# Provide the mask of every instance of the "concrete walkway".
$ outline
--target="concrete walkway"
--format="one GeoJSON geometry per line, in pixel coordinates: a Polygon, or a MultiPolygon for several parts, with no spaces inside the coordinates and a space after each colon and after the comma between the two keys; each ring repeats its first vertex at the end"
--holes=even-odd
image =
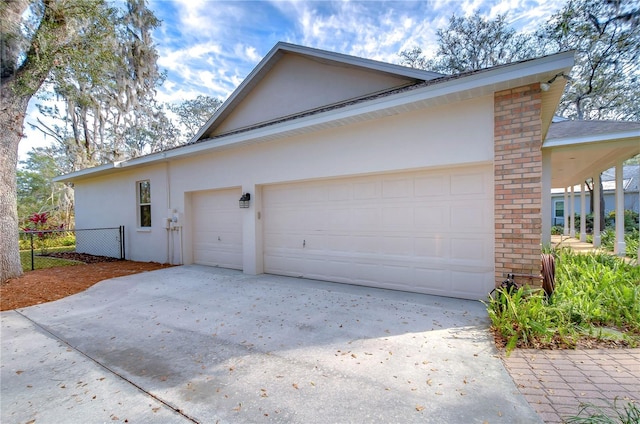
{"type": "Polygon", "coordinates": [[[192,422],[203,423],[268,422],[295,423],[532,423],[541,422],[505,369],[489,332],[485,306],[477,302],[266,275],[250,276],[234,271],[195,266],[182,266],[105,281],[80,294],[43,305],[2,313],[0,419],[4,423],[192,422]]]}
{"type": "Polygon", "coordinates": [[[551,235],[551,244],[554,248],[563,247],[569,247],[576,252],[589,252],[599,250],[594,247],[592,243],[582,242],[578,239],[574,237],[567,236],[561,235],[551,235]]]}
{"type": "Polygon", "coordinates": [[[615,400],[620,411],[627,402],[640,403],[640,349],[547,350],[518,350],[513,351],[509,357],[502,357],[506,367],[520,390],[531,405],[546,423],[561,423],[568,418],[578,414],[581,404],[590,404],[605,408],[613,405],[615,400]]]}

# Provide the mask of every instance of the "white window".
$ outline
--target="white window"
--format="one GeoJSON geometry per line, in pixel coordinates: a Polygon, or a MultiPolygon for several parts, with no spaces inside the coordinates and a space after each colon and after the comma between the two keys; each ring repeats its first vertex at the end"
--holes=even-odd
{"type": "Polygon", "coordinates": [[[564,223],[564,200],[556,200],[554,203],[554,220],[553,225],[563,225],[564,223]]]}
{"type": "Polygon", "coordinates": [[[137,182],[137,194],[138,216],[138,221],[139,227],[144,228],[151,228],[151,197],[150,182],[151,181],[147,180],[137,182]]]}

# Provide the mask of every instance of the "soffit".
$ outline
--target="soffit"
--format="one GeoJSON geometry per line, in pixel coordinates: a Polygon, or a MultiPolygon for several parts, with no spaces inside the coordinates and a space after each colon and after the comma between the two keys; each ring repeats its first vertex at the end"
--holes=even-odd
{"type": "Polygon", "coordinates": [[[604,121],[583,121],[566,121],[554,123],[550,126],[549,134],[543,145],[543,150],[549,154],[551,159],[551,184],[553,188],[569,187],[580,183],[599,174],[621,162],[634,156],[640,154],[640,123],[636,122],[604,121]]]}

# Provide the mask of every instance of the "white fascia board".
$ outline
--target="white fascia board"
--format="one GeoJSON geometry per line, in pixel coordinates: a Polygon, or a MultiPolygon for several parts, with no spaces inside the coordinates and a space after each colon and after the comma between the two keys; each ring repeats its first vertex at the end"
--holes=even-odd
{"type": "Polygon", "coordinates": [[[586,144],[600,142],[604,142],[615,139],[616,140],[622,140],[627,139],[640,138],[640,130],[628,130],[630,131],[614,132],[582,136],[580,137],[569,137],[547,140],[544,142],[542,148],[548,148],[586,144]]]}
{"type": "Polygon", "coordinates": [[[92,176],[93,174],[97,174],[117,168],[120,166],[121,162],[114,162],[106,164],[73,172],[68,174],[57,176],[52,179],[53,182],[65,182],[82,177],[87,176],[92,176]]]}
{"type": "Polygon", "coordinates": [[[263,58],[243,80],[239,85],[216,111],[212,116],[199,130],[191,139],[190,142],[193,142],[199,139],[211,126],[230,106],[234,104],[239,95],[245,91],[245,87],[251,84],[256,77],[278,52],[280,49],[278,42],[263,58]]]}
{"type": "Polygon", "coordinates": [[[285,51],[324,59],[387,73],[422,80],[429,80],[445,76],[445,74],[398,65],[344,54],[282,42],[276,44],[276,48],[285,51]]]}

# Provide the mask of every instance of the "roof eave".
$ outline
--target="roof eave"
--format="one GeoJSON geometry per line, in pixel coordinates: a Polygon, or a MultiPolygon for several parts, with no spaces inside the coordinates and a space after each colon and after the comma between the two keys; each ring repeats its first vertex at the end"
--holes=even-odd
{"type": "Polygon", "coordinates": [[[611,132],[573,137],[564,137],[547,140],[543,143],[543,148],[548,148],[575,145],[586,144],[596,142],[600,142],[614,139],[622,141],[627,139],[631,140],[640,138],[640,130],[629,130],[625,131],[611,132]]]}
{"type": "MultiPolygon", "coordinates": [[[[483,71],[458,78],[448,79],[411,90],[340,108],[218,138],[203,140],[171,150],[125,161],[118,164],[117,168],[125,168],[185,157],[204,152],[209,152],[247,145],[308,132],[321,128],[337,127],[356,120],[363,121],[413,108],[417,109],[471,98],[475,96],[486,95],[513,87],[544,81],[561,71],[568,72],[573,64],[573,52],[567,52],[525,62],[483,71]]],[[[102,175],[114,171],[110,168],[97,167],[58,177],[58,181],[71,181],[92,176],[102,175]]]]}

